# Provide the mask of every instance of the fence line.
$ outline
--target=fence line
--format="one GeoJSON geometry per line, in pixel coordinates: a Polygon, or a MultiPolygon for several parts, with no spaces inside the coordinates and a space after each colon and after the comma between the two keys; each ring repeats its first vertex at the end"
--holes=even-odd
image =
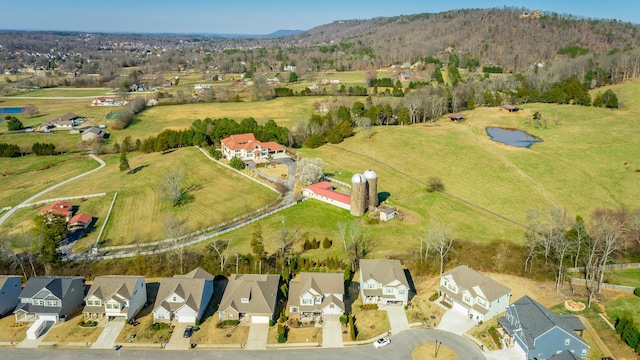
{"type": "MultiPolygon", "coordinates": [[[[621,291],[630,293],[634,293],[635,287],[630,286],[618,285],[606,283],[602,283],[601,288],[614,290],[619,291],[621,291]]],[[[571,284],[583,285],[585,286],[587,285],[587,281],[586,279],[582,279],[571,277],[569,277],[570,279],[571,284]]],[[[591,282],[595,287],[596,283],[595,282],[591,282]]]]}
{"type": "Polygon", "coordinates": [[[116,192],[110,205],[110,207],[97,237],[95,245],[94,250],[97,251],[99,242],[102,236],[107,223],[108,223],[109,218],[114,206],[117,196],[117,192],[116,192]]]}
{"type": "MultiPolygon", "coordinates": [[[[617,264],[609,264],[604,266],[605,271],[606,270],[612,270],[631,269],[640,268],[640,263],[621,263],[617,264]]],[[[581,272],[585,271],[585,267],[574,267],[570,268],[567,268],[567,272],[571,273],[572,272],[581,272]]]]}
{"type": "Polygon", "coordinates": [[[47,203],[56,202],[66,200],[84,199],[89,198],[97,197],[106,196],[106,193],[95,193],[97,194],[92,194],[80,196],[63,197],[59,198],[48,199],[26,204],[22,204],[15,206],[18,208],[22,208],[41,205],[47,203]]]}
{"type": "Polygon", "coordinates": [[[347,188],[351,188],[351,185],[333,178],[326,176],[324,176],[325,179],[331,182],[333,182],[341,185],[347,188]]]}

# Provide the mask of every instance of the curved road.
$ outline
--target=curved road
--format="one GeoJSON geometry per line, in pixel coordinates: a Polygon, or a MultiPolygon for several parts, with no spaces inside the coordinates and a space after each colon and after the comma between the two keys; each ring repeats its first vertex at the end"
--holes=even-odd
{"type": "Polygon", "coordinates": [[[421,343],[433,342],[437,339],[457,353],[458,359],[471,360],[486,360],[485,356],[475,345],[458,335],[444,331],[432,329],[417,329],[404,331],[392,337],[391,344],[376,350],[371,344],[360,346],[337,348],[278,349],[270,350],[202,350],[188,350],[180,352],[159,349],[151,350],[136,349],[106,350],[74,349],[2,349],[3,355],[7,358],[14,360],[29,360],[42,356],[46,352],[47,360],[65,360],[69,359],[88,360],[102,360],[107,358],[171,360],[185,357],[196,360],[201,359],[217,359],[232,360],[259,359],[263,360],[302,359],[310,360],[314,359],[331,360],[356,359],[381,360],[398,359],[411,359],[412,350],[421,343]]]}
{"type": "Polygon", "coordinates": [[[100,163],[100,166],[94,169],[61,182],[46,189],[30,197],[17,206],[15,206],[0,217],[0,225],[2,225],[6,219],[10,217],[14,213],[18,210],[20,205],[27,204],[42,195],[54,189],[85,176],[90,174],[103,168],[106,164],[103,160],[92,154],[88,155],[91,157],[99,163],[100,163]]]}

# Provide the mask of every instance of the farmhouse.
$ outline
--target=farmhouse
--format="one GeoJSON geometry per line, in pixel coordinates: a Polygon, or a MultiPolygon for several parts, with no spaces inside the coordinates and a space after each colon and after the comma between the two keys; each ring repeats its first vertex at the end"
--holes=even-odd
{"type": "Polygon", "coordinates": [[[307,197],[319,200],[323,202],[328,203],[332,205],[337,206],[346,210],[350,210],[350,205],[351,199],[349,195],[341,193],[335,191],[333,186],[330,182],[326,181],[321,181],[323,182],[316,183],[306,187],[303,190],[303,195],[307,197]]]}
{"type": "Polygon", "coordinates": [[[502,342],[507,347],[515,347],[522,352],[523,356],[528,359],[549,359],[565,351],[569,351],[580,358],[587,358],[589,346],[578,333],[584,330],[584,326],[578,318],[572,315],[558,315],[528,296],[524,296],[512,304],[506,309],[505,316],[498,318],[498,322],[503,328],[499,330],[503,333],[502,342]]]}
{"type": "Polygon", "coordinates": [[[73,113],[67,113],[59,117],[49,119],[44,123],[44,127],[49,128],[71,128],[75,125],[75,121],[81,117],[73,113]]]}
{"type": "Polygon", "coordinates": [[[39,211],[39,215],[43,216],[48,214],[64,216],[68,222],[73,214],[73,204],[68,201],[63,200],[46,206],[39,211]]]}
{"type": "Polygon", "coordinates": [[[246,133],[244,134],[236,134],[221,140],[221,150],[226,159],[230,160],[234,157],[238,157],[244,161],[255,160],[259,161],[275,154],[283,154],[285,151],[285,147],[275,142],[265,142],[257,141],[253,133],[246,133]]]}
{"type": "Polygon", "coordinates": [[[440,292],[443,297],[443,301],[451,305],[452,308],[462,313],[471,319],[478,321],[486,321],[494,317],[505,310],[509,303],[510,295],[510,289],[480,273],[464,265],[442,274],[440,281],[440,292]]]}

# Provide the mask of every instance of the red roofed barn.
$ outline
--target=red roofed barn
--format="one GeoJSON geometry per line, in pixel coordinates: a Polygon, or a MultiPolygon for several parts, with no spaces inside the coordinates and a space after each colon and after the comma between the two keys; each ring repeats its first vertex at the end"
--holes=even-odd
{"type": "Polygon", "coordinates": [[[349,195],[337,192],[333,190],[333,186],[330,182],[324,181],[317,183],[313,184],[303,189],[303,195],[307,197],[316,199],[347,210],[350,210],[351,206],[351,199],[349,195]]]}
{"type": "Polygon", "coordinates": [[[69,228],[81,228],[85,229],[91,224],[92,220],[92,215],[85,213],[81,213],[72,217],[69,221],[69,228]]]}
{"type": "Polygon", "coordinates": [[[221,140],[221,150],[225,159],[230,160],[236,156],[244,161],[251,160],[257,160],[264,159],[271,155],[279,153],[284,153],[285,147],[275,142],[261,142],[256,140],[253,133],[246,133],[244,134],[236,134],[221,140]]]}

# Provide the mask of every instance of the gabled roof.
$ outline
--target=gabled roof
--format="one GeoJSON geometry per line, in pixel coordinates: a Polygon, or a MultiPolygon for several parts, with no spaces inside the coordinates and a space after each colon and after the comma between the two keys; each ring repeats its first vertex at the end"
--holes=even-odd
{"type": "Polygon", "coordinates": [[[165,278],[161,280],[156,299],[154,311],[161,307],[170,311],[174,311],[185,305],[189,306],[193,310],[198,313],[200,312],[200,306],[203,295],[206,282],[213,282],[213,276],[201,268],[197,268],[187,274],[183,275],[175,275],[171,278],[165,278]],[[165,300],[174,293],[184,299],[184,302],[177,303],[173,303],[165,300]]]}
{"type": "Polygon", "coordinates": [[[214,276],[209,273],[205,270],[199,267],[196,268],[190,272],[184,275],[174,275],[174,278],[192,278],[190,279],[198,278],[207,280],[212,281],[214,280],[214,276]]]}
{"type": "Polygon", "coordinates": [[[327,181],[323,181],[310,185],[305,188],[318,195],[323,196],[327,198],[335,200],[345,204],[350,204],[350,196],[346,194],[340,193],[333,190],[333,185],[327,181]]]}
{"type": "Polygon", "coordinates": [[[470,291],[472,296],[479,296],[486,299],[490,302],[495,300],[510,292],[510,289],[496,281],[464,265],[462,265],[442,274],[440,278],[448,278],[461,288],[460,294],[464,290],[470,291]]]}
{"type": "Polygon", "coordinates": [[[98,136],[103,136],[104,138],[105,132],[106,131],[104,131],[98,127],[94,126],[91,127],[83,131],[82,134],[83,135],[87,134],[92,133],[98,136]]]}
{"type": "Polygon", "coordinates": [[[73,276],[42,276],[40,277],[34,277],[30,278],[21,293],[19,298],[32,298],[40,293],[44,290],[59,299],[64,299],[64,298],[72,287],[73,281],[80,280],[84,283],[84,278],[73,276]]]}
{"type": "Polygon", "coordinates": [[[117,296],[118,296],[124,299],[130,300],[136,285],[139,280],[142,279],[144,284],[144,277],[140,276],[131,276],[109,275],[104,276],[96,276],[85,298],[88,299],[93,296],[94,296],[105,302],[117,296]]]}
{"type": "Polygon", "coordinates": [[[84,213],[79,213],[71,218],[69,222],[71,224],[88,224],[92,221],[92,217],[90,214],[84,213]]]}
{"type": "Polygon", "coordinates": [[[581,357],[580,357],[568,350],[565,350],[560,353],[554,355],[547,359],[548,360],[581,360],[581,357]]]}
{"type": "Polygon", "coordinates": [[[72,208],[73,204],[68,201],[63,200],[52,204],[50,204],[41,209],[39,212],[40,216],[48,213],[60,215],[67,217],[67,216],[71,215],[72,208]]]}
{"type": "Polygon", "coordinates": [[[360,280],[361,284],[371,279],[372,279],[384,286],[389,284],[396,280],[409,289],[409,284],[401,264],[399,260],[385,259],[360,259],[360,268],[362,276],[360,280]]]}
{"type": "Polygon", "coordinates": [[[535,340],[555,327],[558,327],[577,340],[587,345],[564,320],[557,314],[553,312],[528,296],[525,296],[510,305],[511,312],[517,319],[522,330],[523,337],[526,342],[529,349],[533,349],[535,340]]]}
{"type": "Polygon", "coordinates": [[[279,288],[280,275],[246,274],[235,274],[230,277],[219,307],[221,311],[231,307],[237,311],[243,313],[268,314],[274,314],[276,301],[279,288]],[[241,298],[249,298],[249,303],[242,303],[241,298]]]}
{"type": "MultiPolygon", "coordinates": [[[[312,290],[319,294],[344,294],[344,275],[341,273],[327,273],[301,272],[299,281],[301,293],[299,295],[311,289],[312,290]]],[[[291,281],[293,284],[295,281],[291,281]]]]}
{"type": "Polygon", "coordinates": [[[247,151],[253,150],[257,145],[261,148],[267,148],[270,150],[283,150],[285,147],[275,142],[263,142],[257,141],[253,133],[246,133],[244,134],[235,134],[221,140],[221,142],[223,145],[231,150],[241,150],[243,149],[247,151]]]}
{"type": "Polygon", "coordinates": [[[22,278],[21,276],[13,275],[0,275],[0,289],[2,289],[9,279],[13,279],[16,278],[21,280],[22,278]]]}

